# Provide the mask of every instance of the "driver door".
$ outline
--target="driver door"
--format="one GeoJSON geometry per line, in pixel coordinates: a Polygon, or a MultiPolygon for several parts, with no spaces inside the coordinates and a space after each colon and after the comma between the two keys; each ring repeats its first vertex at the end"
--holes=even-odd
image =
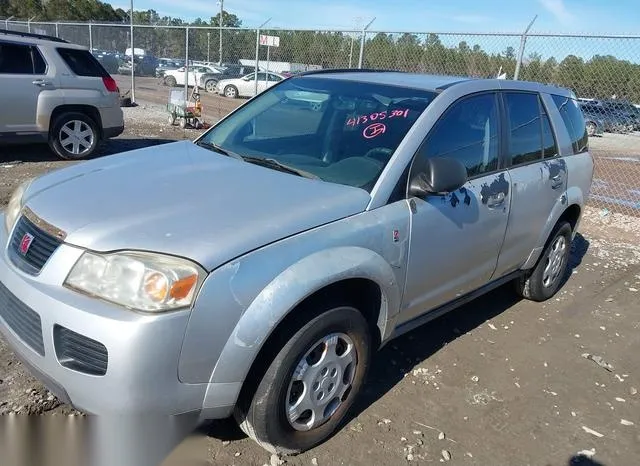
{"type": "Polygon", "coordinates": [[[454,157],[467,167],[468,182],[459,190],[446,196],[432,195],[421,198],[412,198],[410,242],[410,251],[400,324],[408,321],[487,284],[492,279],[506,232],[511,196],[509,175],[500,160],[500,129],[498,97],[496,93],[490,92],[462,98],[447,109],[431,130],[416,157],[454,157]]]}

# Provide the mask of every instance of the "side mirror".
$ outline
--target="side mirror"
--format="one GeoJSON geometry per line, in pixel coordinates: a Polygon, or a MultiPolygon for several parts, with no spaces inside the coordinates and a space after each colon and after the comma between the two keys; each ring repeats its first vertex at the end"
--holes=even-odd
{"type": "Polygon", "coordinates": [[[432,158],[425,161],[423,171],[419,172],[411,179],[409,187],[409,195],[422,198],[431,195],[440,195],[452,192],[462,187],[467,181],[467,173],[466,168],[460,161],[450,158],[432,158]]]}

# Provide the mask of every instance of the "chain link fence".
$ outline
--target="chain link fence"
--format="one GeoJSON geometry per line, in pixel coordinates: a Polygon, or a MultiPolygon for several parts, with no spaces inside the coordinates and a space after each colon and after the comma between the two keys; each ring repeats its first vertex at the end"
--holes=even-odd
{"type": "MultiPolygon", "coordinates": [[[[189,65],[189,73],[198,76],[197,67],[206,64],[241,64],[245,73],[253,72],[257,64],[259,70],[285,74],[324,68],[370,68],[482,78],[522,79],[558,85],[572,89],[580,100],[590,136],[590,146],[597,162],[590,204],[603,210],[603,215],[610,211],[640,216],[640,36],[584,36],[556,34],[511,34],[415,33],[355,30],[305,30],[218,28],[197,26],[137,25],[132,30],[129,24],[43,23],[0,20],[6,29],[56,36],[91,48],[111,74],[124,76],[119,81],[122,91],[135,94],[135,86],[149,86],[148,78],[154,78],[159,91],[168,94],[163,88],[165,71],[189,65]],[[146,57],[135,57],[133,79],[125,79],[132,74],[130,59],[125,52],[131,48],[144,50],[146,57]],[[278,43],[260,41],[261,36],[278,37],[278,43]]],[[[253,93],[264,88],[256,85],[253,93]]]]}

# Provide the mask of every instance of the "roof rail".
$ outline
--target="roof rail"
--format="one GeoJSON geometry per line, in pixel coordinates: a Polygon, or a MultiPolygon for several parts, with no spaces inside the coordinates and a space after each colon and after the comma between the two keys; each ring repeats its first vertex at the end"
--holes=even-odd
{"type": "Polygon", "coordinates": [[[303,72],[297,75],[300,76],[313,75],[318,74],[341,73],[380,73],[387,72],[404,73],[403,71],[382,69],[370,69],[348,68],[340,68],[332,69],[330,68],[328,69],[312,70],[303,72]]]}
{"type": "Polygon", "coordinates": [[[59,37],[38,34],[21,32],[17,31],[12,31],[4,29],[0,29],[0,34],[12,35],[21,37],[38,39],[47,40],[55,42],[66,43],[70,43],[63,39],[57,38],[59,37]]]}

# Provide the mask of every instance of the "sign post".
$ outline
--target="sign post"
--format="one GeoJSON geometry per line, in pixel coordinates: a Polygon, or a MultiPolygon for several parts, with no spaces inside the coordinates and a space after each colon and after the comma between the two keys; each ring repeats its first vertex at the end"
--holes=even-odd
{"type": "MultiPolygon", "coordinates": [[[[265,88],[269,87],[268,86],[269,69],[270,55],[270,47],[279,47],[280,42],[280,38],[277,36],[260,35],[260,45],[263,45],[267,47],[267,64],[265,78],[265,88]]],[[[256,81],[257,79],[257,73],[256,75],[256,81]]]]}

